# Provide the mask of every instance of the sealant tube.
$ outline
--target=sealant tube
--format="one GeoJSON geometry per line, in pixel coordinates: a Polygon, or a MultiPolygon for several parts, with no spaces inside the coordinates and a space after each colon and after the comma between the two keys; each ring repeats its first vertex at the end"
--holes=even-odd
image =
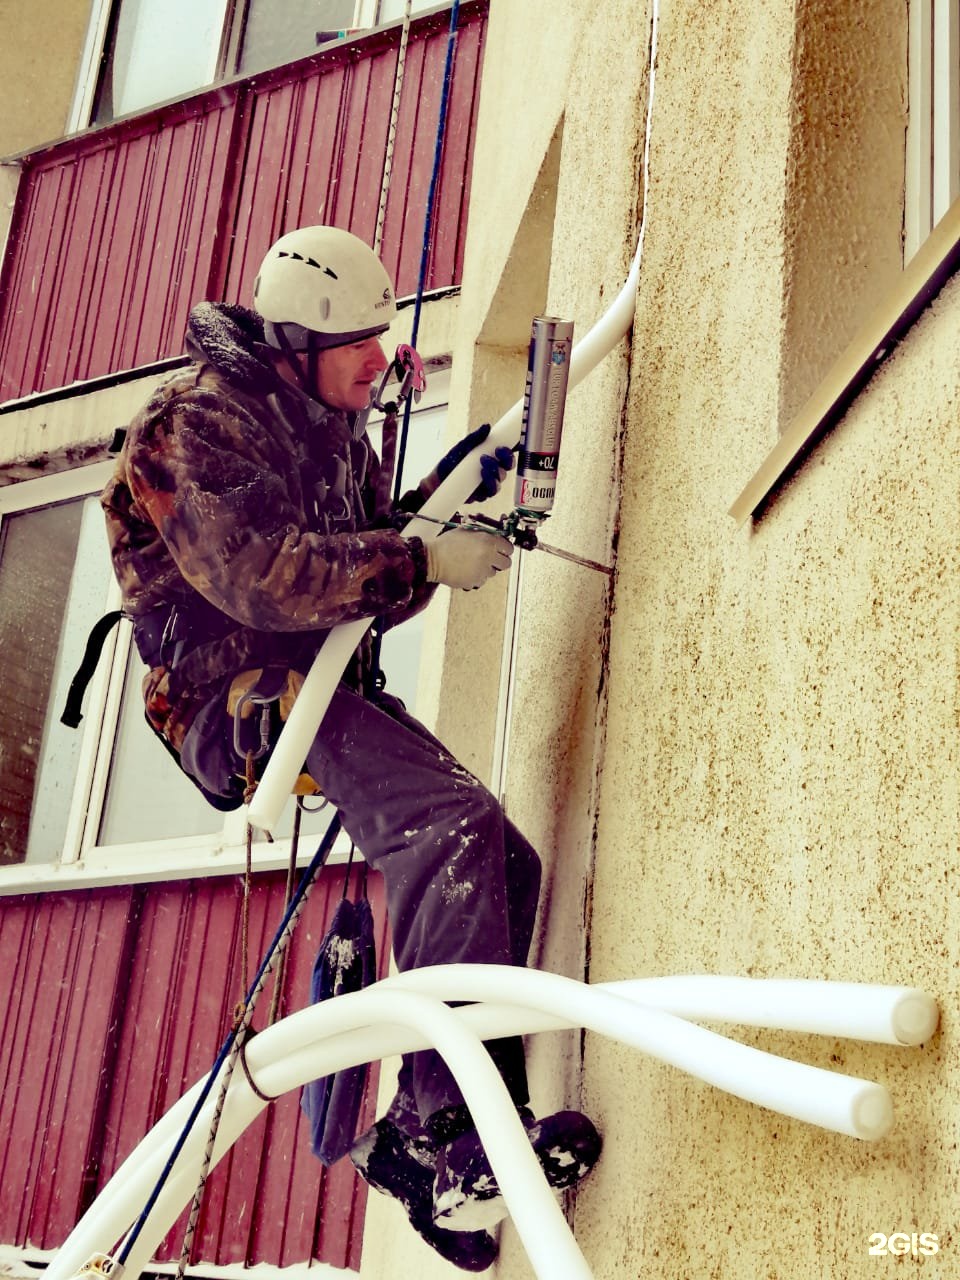
{"type": "MultiPolygon", "coordinates": [[[[314,661],[261,778],[247,813],[251,824],[265,831],[274,830],[347,663],[372,621],[363,619],[333,627],[314,661]]],[[[523,406],[522,397],[493,427],[485,441],[464,458],[424,504],[421,514],[431,520],[449,520],[475,490],[480,471],[480,456],[502,445],[513,449],[520,440],[523,406]]],[[[611,306],[573,347],[567,388],[575,387],[613,348],[629,329],[634,315],[639,278],[641,249],[639,245],[626,281],[611,306]]],[[[403,530],[403,535],[429,541],[439,535],[440,525],[414,517],[403,530]]]]}
{"type": "MultiPolygon", "coordinates": [[[[443,1054],[463,1089],[518,1230],[538,1276],[576,1280],[591,1275],[539,1171],[499,1077],[478,1039],[582,1026],[635,1047],[751,1102],[866,1140],[886,1134],[893,1118],[889,1095],[881,1086],[784,1059],[733,1041],[654,1007],[654,1001],[707,1019],[885,1040],[904,1034],[928,1036],[936,1026],[936,1004],[914,988],[713,977],[684,977],[638,980],[591,986],[555,975],[503,966],[451,965],[421,969],[386,979],[366,989],[303,1009],[260,1033],[247,1047],[247,1063],[260,1089],[274,1097],[311,1079],[355,1064],[434,1045],[443,1054]],[[442,1002],[453,999],[481,1001],[452,1011],[442,1002]]],[[[47,1268],[46,1280],[69,1280],[92,1254],[109,1250],[145,1204],[205,1081],[200,1081],[162,1118],[114,1176],[47,1268]]],[[[193,1193],[215,1101],[215,1089],[187,1139],[181,1157],[125,1263],[132,1276],[147,1266],[151,1255],[193,1193]]],[[[236,1071],[226,1101],[213,1161],[220,1159],[266,1104],[236,1071]]]]}

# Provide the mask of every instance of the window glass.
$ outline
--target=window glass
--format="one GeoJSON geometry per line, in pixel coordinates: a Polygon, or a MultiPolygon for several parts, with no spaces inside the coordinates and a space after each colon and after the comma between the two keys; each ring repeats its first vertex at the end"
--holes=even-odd
{"type": "MultiPolygon", "coordinates": [[[[383,637],[380,662],[386,677],[386,690],[401,700],[414,714],[426,610],[417,616],[386,632],[383,637]]],[[[415,486],[436,464],[442,450],[443,433],[446,419],[446,405],[411,414],[410,423],[404,458],[402,492],[415,486]]],[[[381,438],[378,425],[370,428],[371,441],[379,453],[381,438]]]]}
{"type": "Polygon", "coordinates": [[[209,804],[164,748],[145,722],[140,684],[146,671],[135,646],[130,644],[122,698],[97,844],[103,846],[213,834],[223,827],[223,815],[209,804]]]}
{"type": "Polygon", "coordinates": [[[5,695],[0,725],[0,864],[26,861],[32,810],[44,828],[42,853],[51,858],[56,854],[58,808],[64,799],[59,786],[47,789],[37,786],[41,773],[61,772],[50,764],[50,723],[56,719],[52,702],[64,617],[75,567],[77,544],[82,515],[82,502],[72,502],[4,518],[0,532],[0,651],[3,655],[5,695]]]}
{"type": "Polygon", "coordinates": [[[99,124],[209,85],[215,77],[227,0],[120,0],[114,15],[94,115],[99,124]]]}
{"type": "Polygon", "coordinates": [[[909,7],[908,72],[908,121],[906,141],[904,236],[904,264],[908,262],[960,194],[960,5],[957,0],[911,0],[909,7]]]}
{"type": "MultiPolygon", "coordinates": [[[[93,49],[103,45],[91,123],[99,124],[202,89],[221,76],[249,75],[313,54],[319,45],[340,38],[343,34],[399,20],[404,16],[405,0],[115,0],[106,21],[95,6],[92,33],[93,49]]],[[[412,15],[434,6],[435,0],[413,0],[412,15]]]]}
{"type": "MultiPolygon", "coordinates": [[[[386,24],[393,21],[402,19],[405,11],[405,0],[380,0],[376,20],[378,24],[386,24]]],[[[411,11],[412,15],[437,5],[437,0],[413,0],[411,11]]]]}
{"type": "Polygon", "coordinates": [[[340,32],[354,27],[355,0],[251,0],[246,17],[237,71],[246,75],[304,57],[316,51],[318,44],[338,38],[340,32]]]}

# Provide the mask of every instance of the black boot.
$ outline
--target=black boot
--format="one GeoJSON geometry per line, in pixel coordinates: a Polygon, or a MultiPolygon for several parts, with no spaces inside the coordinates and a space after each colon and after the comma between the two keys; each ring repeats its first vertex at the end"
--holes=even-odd
{"type": "MultiPolygon", "coordinates": [[[[433,1197],[433,1216],[435,1224],[459,1231],[473,1232],[492,1227],[507,1215],[507,1208],[477,1133],[471,1129],[438,1150],[433,1197]]],[[[549,1186],[558,1190],[572,1186],[590,1171],[599,1157],[602,1144],[600,1136],[590,1120],[578,1112],[562,1111],[536,1122],[525,1107],[519,1113],[549,1186]]]]}
{"type": "Polygon", "coordinates": [[[476,1272],[486,1270],[497,1257],[498,1247],[495,1238],[486,1230],[456,1230],[433,1220],[433,1191],[434,1173],[432,1153],[410,1140],[385,1116],[355,1142],[349,1153],[351,1160],[364,1180],[374,1189],[395,1199],[402,1204],[413,1227],[423,1239],[447,1261],[464,1270],[476,1272]]]}

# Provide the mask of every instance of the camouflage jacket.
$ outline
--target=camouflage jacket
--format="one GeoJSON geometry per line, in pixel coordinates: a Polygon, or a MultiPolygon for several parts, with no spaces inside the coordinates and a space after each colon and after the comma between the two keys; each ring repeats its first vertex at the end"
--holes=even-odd
{"type": "MultiPolygon", "coordinates": [[[[419,538],[403,539],[394,526],[389,484],[367,437],[349,416],[322,407],[282,380],[269,364],[259,317],[241,307],[203,303],[191,313],[186,347],[194,362],[159,387],[129,427],[116,470],[102,496],[113,563],[140,652],[149,669],[144,688],[148,719],[177,750],[197,711],[246,672],[269,665],[305,673],[330,627],[345,621],[382,615],[390,626],[423,608],[433,589],[426,584],[426,554],[419,538]]],[[[365,643],[346,678],[357,687],[369,660],[365,643]]]]}

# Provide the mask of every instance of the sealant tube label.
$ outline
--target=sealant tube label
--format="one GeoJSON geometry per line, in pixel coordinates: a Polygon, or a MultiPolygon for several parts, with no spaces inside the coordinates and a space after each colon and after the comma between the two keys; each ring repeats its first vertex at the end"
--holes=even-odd
{"type": "Polygon", "coordinates": [[[535,317],[532,323],[523,409],[522,430],[516,476],[516,503],[519,508],[538,515],[546,515],[554,505],[556,481],[572,344],[573,322],[550,317],[535,317]]]}

